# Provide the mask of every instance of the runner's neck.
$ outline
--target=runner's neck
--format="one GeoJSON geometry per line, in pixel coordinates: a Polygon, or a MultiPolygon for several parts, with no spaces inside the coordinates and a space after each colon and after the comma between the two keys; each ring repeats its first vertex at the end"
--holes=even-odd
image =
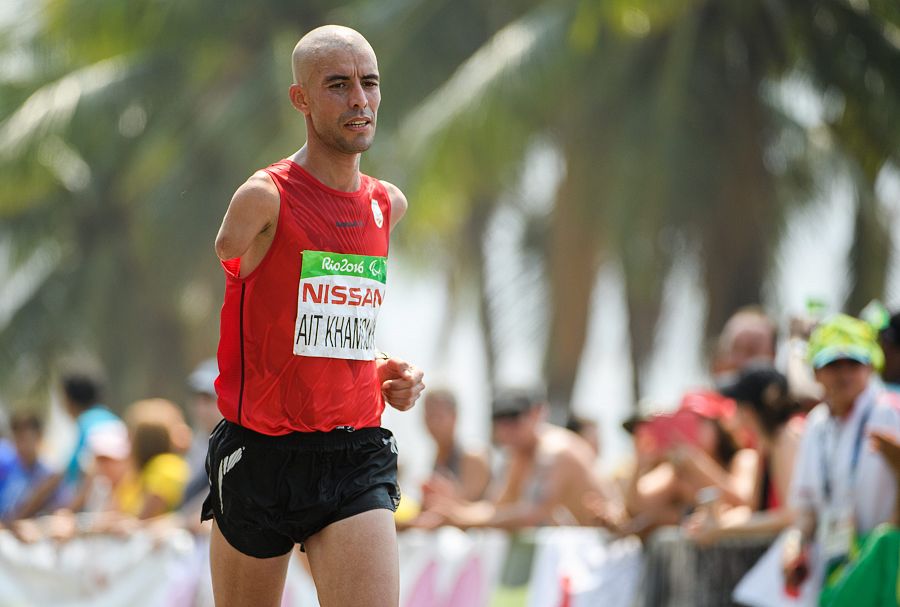
{"type": "Polygon", "coordinates": [[[291,157],[291,160],[300,166],[320,182],[333,189],[346,192],[356,192],[360,186],[360,174],[359,170],[360,154],[347,154],[334,151],[324,146],[317,145],[310,140],[301,149],[291,157]]]}

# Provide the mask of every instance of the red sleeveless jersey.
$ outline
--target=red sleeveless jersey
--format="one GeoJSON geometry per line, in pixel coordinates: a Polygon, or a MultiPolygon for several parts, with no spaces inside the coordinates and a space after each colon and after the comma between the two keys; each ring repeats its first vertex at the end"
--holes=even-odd
{"type": "Polygon", "coordinates": [[[376,315],[383,301],[390,228],[390,199],[382,183],[363,174],[357,192],[343,192],[327,187],[290,159],[279,161],[265,169],[280,193],[279,217],[271,247],[257,268],[244,278],[239,278],[240,258],[225,261],[226,288],[221,317],[218,359],[220,374],[216,382],[219,408],[225,419],[264,434],[279,435],[291,432],[328,431],[341,426],[378,427],[385,403],[376,374],[374,336],[376,315]]]}

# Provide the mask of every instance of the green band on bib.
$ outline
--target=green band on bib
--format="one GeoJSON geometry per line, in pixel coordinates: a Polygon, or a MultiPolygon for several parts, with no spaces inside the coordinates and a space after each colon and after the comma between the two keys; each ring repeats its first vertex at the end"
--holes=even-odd
{"type": "Polygon", "coordinates": [[[303,251],[303,257],[301,275],[301,279],[340,275],[371,279],[386,284],[386,257],[344,254],[318,251],[303,251]]]}

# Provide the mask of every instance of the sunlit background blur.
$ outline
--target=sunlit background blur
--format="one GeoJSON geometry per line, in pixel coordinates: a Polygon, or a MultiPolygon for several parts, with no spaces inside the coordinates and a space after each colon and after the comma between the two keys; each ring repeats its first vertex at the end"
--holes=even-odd
{"type": "MultiPolygon", "coordinates": [[[[710,338],[736,308],[759,303],[783,326],[812,302],[856,314],[873,298],[900,307],[900,269],[895,234],[900,226],[900,7],[895,0],[493,0],[409,0],[213,2],[209,0],[5,0],[0,6],[0,398],[5,409],[49,409],[60,370],[73,364],[100,367],[107,381],[106,404],[117,412],[141,397],[164,396],[185,403],[189,370],[215,352],[224,280],[212,244],[231,194],[254,170],[293,153],[304,141],[304,122],[288,103],[290,49],[306,30],[331,21],[360,29],[378,53],[383,95],[376,143],[363,159],[363,171],[400,185],[410,200],[410,211],[394,234],[388,295],[379,326],[379,346],[426,369],[426,383],[452,388],[460,397],[463,442],[487,442],[490,394],[500,386],[543,387],[557,421],[571,411],[600,420],[608,464],[627,451],[619,423],[639,406],[673,406],[684,389],[709,383],[710,338]]],[[[414,469],[429,463],[419,412],[386,415],[414,469]]]]}

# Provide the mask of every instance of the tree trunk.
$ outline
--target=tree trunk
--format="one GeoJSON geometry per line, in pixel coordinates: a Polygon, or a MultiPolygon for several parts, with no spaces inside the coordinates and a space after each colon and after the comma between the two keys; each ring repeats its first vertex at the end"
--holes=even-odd
{"type": "Polygon", "coordinates": [[[626,245],[622,253],[626,301],[628,313],[628,331],[632,369],[632,405],[636,414],[638,410],[638,405],[642,392],[643,368],[652,353],[655,340],[657,324],[662,305],[664,283],[670,264],[666,256],[655,247],[653,243],[641,238],[635,238],[633,245],[626,245]]]}
{"type": "Polygon", "coordinates": [[[849,254],[850,260],[850,271],[853,282],[844,308],[847,313],[857,316],[871,300],[883,298],[885,287],[887,270],[892,248],[892,242],[889,227],[880,211],[878,201],[870,186],[864,182],[858,186],[858,200],[855,218],[853,243],[849,254]]]}
{"type": "Polygon", "coordinates": [[[487,276],[485,270],[486,263],[485,236],[489,215],[489,211],[493,209],[492,205],[475,203],[469,221],[470,228],[467,232],[469,250],[473,252],[471,264],[478,287],[478,317],[482,330],[482,336],[486,365],[489,393],[493,395],[497,384],[497,354],[495,340],[495,328],[490,303],[487,276]]]}
{"type": "Polygon", "coordinates": [[[757,92],[757,82],[745,82],[733,91],[727,123],[720,124],[722,148],[721,175],[717,192],[711,192],[710,201],[704,217],[700,219],[708,309],[705,330],[706,338],[719,332],[730,315],[741,307],[760,303],[762,285],[765,278],[773,245],[780,227],[781,213],[776,196],[773,178],[764,165],[766,122],[757,92]]]}
{"type": "Polygon", "coordinates": [[[549,303],[548,336],[544,361],[551,421],[562,424],[570,413],[572,393],[586,339],[592,294],[599,266],[599,248],[600,232],[596,227],[594,202],[589,198],[596,191],[591,185],[597,159],[584,154],[571,153],[567,155],[567,172],[557,197],[550,221],[547,256],[548,299],[549,303]]]}

